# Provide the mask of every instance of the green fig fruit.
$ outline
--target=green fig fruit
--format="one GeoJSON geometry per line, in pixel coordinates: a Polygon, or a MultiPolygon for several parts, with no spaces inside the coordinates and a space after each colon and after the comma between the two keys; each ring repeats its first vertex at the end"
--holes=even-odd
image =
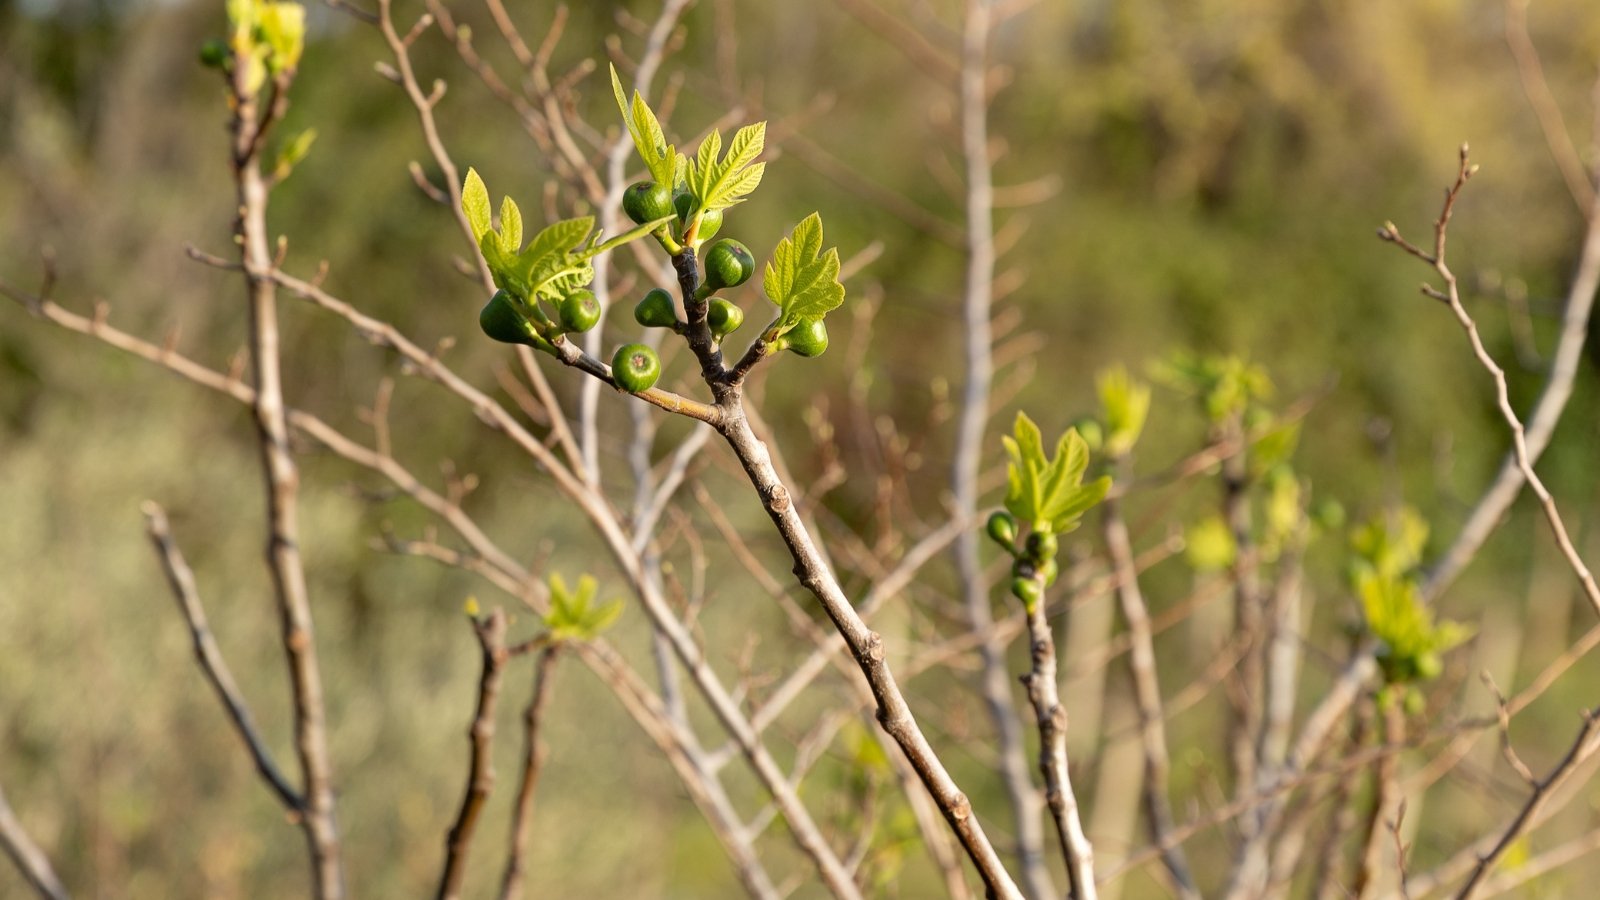
{"type": "Polygon", "coordinates": [[[1059,546],[1057,537],[1053,533],[1047,532],[1035,531],[1029,534],[1026,543],[1027,555],[1038,565],[1042,565],[1047,560],[1053,559],[1058,552],[1059,546]]]}
{"type": "Polygon", "coordinates": [[[480,312],[480,327],[486,335],[497,341],[538,347],[545,343],[528,317],[522,310],[522,303],[505,290],[498,290],[490,299],[480,312]]]}
{"type": "Polygon", "coordinates": [[[1026,609],[1031,613],[1042,597],[1042,589],[1038,581],[1032,578],[1016,577],[1012,579],[1010,588],[1013,595],[1023,602],[1026,609]]]}
{"type": "MultiPolygon", "coordinates": [[[[723,223],[723,210],[710,210],[702,213],[700,226],[696,236],[697,242],[702,242],[714,236],[723,223]]],[[[673,203],[682,228],[686,228],[695,210],[696,198],[686,191],[675,195],[673,203]]]]}
{"type": "Polygon", "coordinates": [[[707,323],[714,336],[719,340],[736,330],[743,324],[744,318],[743,310],[732,302],[720,297],[712,297],[709,302],[707,312],[707,323]]]}
{"type": "Polygon", "coordinates": [[[986,524],[986,530],[989,537],[1003,548],[1010,552],[1015,553],[1015,540],[1017,532],[1017,520],[1009,513],[1002,510],[991,515],[986,524]]]}
{"type": "Polygon", "coordinates": [[[829,343],[826,327],[821,319],[811,319],[803,322],[793,328],[780,339],[780,344],[785,348],[803,357],[816,357],[825,352],[829,343]]]}
{"type": "Polygon", "coordinates": [[[616,352],[612,361],[612,374],[617,387],[631,393],[638,393],[649,389],[654,386],[661,374],[660,360],[655,351],[646,345],[634,343],[621,346],[616,352]]]}
{"type": "Polygon", "coordinates": [[[219,39],[209,39],[202,44],[199,53],[199,60],[203,66],[208,68],[223,69],[227,67],[230,55],[227,45],[219,39]]]}
{"type": "Polygon", "coordinates": [[[565,332],[582,333],[592,329],[599,321],[601,312],[599,304],[593,292],[586,289],[579,289],[561,298],[556,304],[557,319],[565,332]]]}
{"type": "Polygon", "coordinates": [[[712,291],[744,284],[754,273],[756,265],[753,255],[745,245],[733,239],[722,239],[715,244],[704,254],[705,284],[712,291]]]}
{"type": "Polygon", "coordinates": [[[1047,559],[1039,568],[1038,571],[1043,578],[1044,586],[1048,588],[1055,583],[1059,575],[1059,566],[1057,562],[1054,558],[1047,559]]]}
{"type": "Polygon", "coordinates": [[[641,325],[645,327],[672,328],[678,323],[675,305],[671,296],[664,290],[657,288],[649,291],[634,309],[634,319],[641,325]]]}
{"type": "Polygon", "coordinates": [[[667,186],[653,181],[644,181],[633,184],[624,191],[622,202],[623,210],[635,224],[643,224],[674,215],[675,211],[671,189],[667,186]]]}

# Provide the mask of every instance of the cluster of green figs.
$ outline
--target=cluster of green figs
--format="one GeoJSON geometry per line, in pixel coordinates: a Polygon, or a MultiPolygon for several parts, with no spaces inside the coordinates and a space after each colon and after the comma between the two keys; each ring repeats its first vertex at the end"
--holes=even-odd
{"type": "Polygon", "coordinates": [[[1027,536],[1024,542],[1018,543],[1018,521],[1010,512],[1001,511],[993,514],[986,523],[987,535],[1013,557],[1011,592],[1031,612],[1041,598],[1043,591],[1055,582],[1059,574],[1059,567],[1055,558],[1059,549],[1059,541],[1054,533],[1035,528],[1027,536]]]}

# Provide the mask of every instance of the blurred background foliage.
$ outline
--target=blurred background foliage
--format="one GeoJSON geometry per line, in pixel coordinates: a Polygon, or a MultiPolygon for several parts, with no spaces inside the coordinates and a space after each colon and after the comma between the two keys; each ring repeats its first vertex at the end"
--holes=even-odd
{"type": "MultiPolygon", "coordinates": [[[[1450,539],[1509,444],[1490,391],[1449,314],[1414,290],[1425,270],[1372,236],[1386,218],[1415,238],[1425,234],[1464,139],[1483,168],[1459,205],[1451,253],[1520,408],[1538,391],[1582,225],[1520,90],[1496,0],[1361,3],[1332,0],[1042,2],[993,37],[1004,78],[991,119],[1003,201],[1049,187],[1048,200],[998,213],[1015,246],[1002,260],[1000,318],[1022,323],[1006,340],[1032,381],[1002,402],[1027,408],[1050,435],[1093,407],[1095,371],[1120,360],[1137,370],[1179,348],[1244,355],[1273,374],[1280,406],[1315,395],[1296,464],[1320,496],[1340,499],[1355,520],[1410,502],[1431,521],[1434,549],[1450,539]]],[[[260,551],[260,483],[246,410],[12,308],[0,308],[0,784],[82,897],[292,897],[304,891],[302,845],[258,782],[196,670],[137,514],[142,498],[164,502],[198,575],[219,637],[280,751],[288,751],[287,704],[260,551]]],[[[962,381],[958,306],[962,258],[947,237],[962,210],[950,74],[895,50],[857,0],[802,5],[701,0],[665,73],[682,84],[669,126],[683,143],[731,106],[771,120],[776,146],[764,188],[724,228],[762,255],[801,216],[818,208],[846,259],[877,243],[883,253],[850,283],[855,304],[877,308],[871,332],[835,333],[833,355],[771,366],[757,391],[802,484],[824,465],[806,424],[830,415],[855,472],[881,470],[880,420],[848,416],[854,399],[896,424],[912,449],[900,468],[923,519],[937,521],[951,453],[950,398],[962,381]]],[[[180,0],[0,0],[0,275],[31,286],[46,246],[60,261],[59,299],[78,310],[103,297],[118,326],[155,338],[179,329],[182,349],[219,368],[245,340],[237,280],[184,259],[185,243],[227,255],[231,214],[221,90],[194,59],[200,41],[221,31],[221,4],[180,0]]],[[[304,517],[352,875],[361,896],[412,896],[430,889],[460,781],[478,655],[460,603],[483,583],[372,548],[380,527],[416,535],[424,515],[378,494],[371,478],[311,454],[304,517]]],[[[406,163],[426,157],[412,110],[371,65],[388,55],[372,30],[318,7],[285,133],[317,127],[317,144],[274,199],[271,228],[290,237],[287,268],[304,274],[330,259],[329,288],[427,344],[457,336],[451,363],[486,387],[505,354],[475,336],[476,291],[451,266],[462,247],[451,218],[414,188],[406,163]]],[[[720,852],[670,772],[597,684],[572,667],[556,692],[533,864],[551,896],[722,896],[737,890],[720,852]]],[[[1435,709],[1484,709],[1481,668],[1512,690],[1591,623],[1527,499],[1443,604],[1480,636],[1453,654],[1435,709]]],[[[467,502],[513,552],[567,573],[607,568],[541,480],[430,386],[399,377],[395,425],[407,463],[435,481],[441,459],[490,480],[467,502]]],[[[455,157],[532,210],[551,171],[510,115],[473,82],[436,32],[419,41],[422,77],[452,84],[438,115],[455,157]]],[[[357,432],[379,380],[400,368],[325,316],[287,307],[288,397],[357,432]]],[[[1588,147],[1600,25],[1591,0],[1543,0],[1532,7],[1532,32],[1578,145],[1588,147]]],[[[1417,868],[1502,817],[1521,792],[1488,755],[1413,808],[1417,868]]],[[[1592,353],[1542,471],[1592,560],[1600,497],[1593,452],[1600,431],[1592,353]]],[[[958,673],[912,684],[958,772],[983,808],[1001,801],[983,742],[988,720],[958,673]]],[[[1319,583],[1306,698],[1314,699],[1358,609],[1340,580],[1344,543],[1337,534],[1312,550],[1319,583]]],[[[1519,721],[1513,732],[1536,770],[1565,748],[1597,666],[1585,662],[1519,721]]],[[[719,568],[706,627],[711,637],[766,630],[770,661],[791,657],[776,608],[719,568]]],[[[1184,397],[1159,389],[1137,469],[1155,472],[1203,440],[1204,423],[1184,397]]],[[[1179,815],[1203,805],[1214,761],[1180,749],[1222,717],[1217,697],[1173,723],[1179,815]]],[[[611,4],[577,4],[557,56],[557,70],[597,53],[619,24],[611,4]]],[[[1131,500],[1144,546],[1215,507],[1210,486],[1183,492],[1177,505],[1131,500]]],[[[827,497],[835,528],[875,535],[877,484],[860,476],[827,497]]],[[[959,45],[955,3],[887,0],[945,52],[959,45]]],[[[1072,709],[1077,772],[1091,809],[1107,742],[1085,710],[1072,709]]],[[[709,486],[765,552],[758,512],[715,451],[709,486]]],[[[1172,561],[1149,573],[1156,610],[1185,595],[1198,576],[1172,561]]],[[[1157,642],[1168,672],[1197,671],[1205,642],[1171,632],[1157,642]]],[[[817,776],[823,786],[860,791],[856,752],[843,745],[817,776]]],[[[613,128],[610,92],[590,75],[580,105],[598,127],[613,128]]],[[[477,4],[455,3],[494,62],[507,62],[477,4]]],[[[487,872],[498,866],[501,802],[476,851],[487,872]]],[[[617,640],[646,658],[643,616],[630,609],[617,640]]],[[[542,35],[551,5],[517,7],[526,34],[542,35]]],[[[1596,801],[1570,809],[1571,827],[1594,826],[1596,801]]],[[[22,890],[13,870],[0,865],[0,896],[22,890]]],[[[624,403],[606,403],[606,422],[626,428],[624,403]]],[[[817,814],[848,829],[849,803],[817,814]]],[[[762,850],[782,859],[790,843],[769,833],[762,850]]],[[[952,583],[942,561],[927,576],[937,591],[952,583]]],[[[669,379],[687,376],[686,359],[668,357],[669,379]]],[[[627,3],[634,17],[653,18],[655,3],[627,3]]],[[[803,734],[803,709],[779,726],[803,734]]]]}

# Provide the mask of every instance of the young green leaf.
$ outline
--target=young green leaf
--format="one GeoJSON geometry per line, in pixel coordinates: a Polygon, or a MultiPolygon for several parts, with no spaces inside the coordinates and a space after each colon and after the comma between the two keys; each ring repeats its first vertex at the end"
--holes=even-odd
{"type": "Polygon", "coordinates": [[[1075,529],[1084,513],[1102,500],[1110,488],[1110,478],[1103,476],[1085,485],[1081,482],[1089,462],[1088,447],[1075,430],[1069,429],[1058,442],[1054,459],[1044,455],[1042,436],[1036,424],[1024,413],[1018,413],[1013,435],[1001,438],[1011,461],[1008,467],[1008,491],[1004,503],[1011,514],[1028,523],[1037,531],[1059,534],[1075,529]]]}
{"type": "Polygon", "coordinates": [[[481,243],[483,235],[491,230],[491,205],[488,192],[481,177],[473,167],[469,169],[463,185],[461,201],[462,208],[471,229],[474,241],[481,243]]]}
{"type": "Polygon", "coordinates": [[[622,600],[614,599],[595,607],[593,600],[597,590],[597,581],[590,575],[581,575],[575,590],[570,590],[560,575],[552,574],[549,582],[551,595],[550,611],[545,617],[545,624],[550,632],[550,638],[555,641],[578,640],[592,640],[615,622],[622,610],[622,600]]]}
{"type": "Polygon", "coordinates": [[[515,254],[520,250],[522,241],[523,224],[520,211],[513,199],[508,195],[503,198],[500,210],[500,240],[502,248],[509,254],[515,254]]]}
{"type": "Polygon", "coordinates": [[[673,146],[667,144],[662,128],[656,116],[638,92],[634,92],[631,107],[627,101],[615,67],[611,66],[610,73],[615,96],[621,113],[640,157],[655,181],[673,187],[682,182],[683,158],[673,146]]]}
{"type": "Polygon", "coordinates": [[[764,149],[766,122],[759,122],[739,129],[734,136],[723,159],[719,161],[717,157],[721,149],[721,135],[715,129],[705,138],[689,170],[687,179],[691,191],[698,200],[698,208],[703,211],[724,209],[741,202],[758,186],[764,173],[765,163],[753,163],[764,149]]]}
{"type": "Polygon", "coordinates": [[[258,27],[270,51],[266,63],[272,73],[296,69],[303,51],[305,32],[305,8],[297,2],[268,2],[260,4],[258,27]]]}
{"type": "Polygon", "coordinates": [[[836,247],[821,254],[823,233],[820,215],[814,212],[794,228],[789,237],[780,240],[764,270],[763,291],[782,313],[774,336],[780,335],[807,319],[819,319],[842,304],[846,291],[838,279],[840,265],[836,247]]]}
{"type": "Polygon", "coordinates": [[[316,129],[308,128],[294,135],[278,150],[273,169],[273,177],[280,181],[288,177],[294,167],[306,157],[317,136],[316,129]]]}
{"type": "Polygon", "coordinates": [[[1150,386],[1133,380],[1124,366],[1118,365],[1101,372],[1096,381],[1105,421],[1104,447],[1108,456],[1119,457],[1127,454],[1139,439],[1148,414],[1151,398],[1150,386]]]}

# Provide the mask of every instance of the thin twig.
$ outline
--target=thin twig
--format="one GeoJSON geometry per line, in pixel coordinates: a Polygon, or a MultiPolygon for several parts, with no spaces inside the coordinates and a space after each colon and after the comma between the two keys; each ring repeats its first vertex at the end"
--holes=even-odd
{"type": "Polygon", "coordinates": [[[1423,585],[1423,597],[1433,601],[1458,576],[1501,522],[1526,480],[1521,466],[1524,455],[1530,466],[1544,453],[1569,402],[1582,359],[1595,299],[1600,289],[1600,194],[1588,210],[1587,226],[1565,301],[1562,325],[1546,383],[1528,418],[1524,450],[1508,453],[1489,488],[1484,493],[1448,550],[1433,564],[1423,585]]]}
{"type": "MultiPolygon", "coordinates": [[[[1156,844],[1163,847],[1162,860],[1179,896],[1191,900],[1199,895],[1183,849],[1168,839],[1174,824],[1169,791],[1170,764],[1163,706],[1147,604],[1138,582],[1138,573],[1126,524],[1120,512],[1120,499],[1107,498],[1102,505],[1103,536],[1118,584],[1117,592],[1130,641],[1129,668],[1134,684],[1144,765],[1143,794],[1147,825],[1156,844]]],[[[1118,467],[1119,476],[1127,467],[1122,465],[1118,467]]]]}
{"type": "Polygon", "coordinates": [[[495,732],[495,715],[504,668],[508,657],[506,641],[508,622],[503,609],[497,607],[484,617],[473,619],[471,623],[481,649],[482,665],[474,716],[468,732],[470,747],[468,775],[458,815],[446,837],[446,858],[436,896],[442,900],[454,900],[460,896],[467,870],[467,860],[479,816],[495,782],[493,763],[493,739],[495,732]]]}
{"type": "Polygon", "coordinates": [[[1424,284],[1423,293],[1447,303],[1469,339],[1474,355],[1494,381],[1498,408],[1511,431],[1517,466],[1539,502],[1563,556],[1577,577],[1591,606],[1600,614],[1600,587],[1573,545],[1553,498],[1535,471],[1524,425],[1511,405],[1505,372],[1495,361],[1484,345],[1475,323],[1462,304],[1456,277],[1446,262],[1445,255],[1449,222],[1460,193],[1478,167],[1469,163],[1468,147],[1465,143],[1460,148],[1458,170],[1455,182],[1446,192],[1443,207],[1434,227],[1434,243],[1432,252],[1426,252],[1406,241],[1391,222],[1378,231],[1380,238],[1395,244],[1433,267],[1445,285],[1443,292],[1424,284]]]}
{"type": "Polygon", "coordinates": [[[17,866],[23,878],[43,900],[68,900],[68,892],[54,870],[47,856],[32,839],[16,816],[6,799],[3,789],[0,789],[0,846],[17,866]]]}
{"type": "Polygon", "coordinates": [[[261,777],[286,808],[297,814],[301,811],[303,800],[276,764],[223,657],[212,633],[197,589],[193,573],[172,535],[165,511],[151,500],[142,505],[149,537],[155,548],[175,599],[189,628],[196,658],[208,682],[212,685],[251,756],[261,777]]]}
{"type": "Polygon", "coordinates": [[[512,819],[510,845],[499,900],[521,900],[525,861],[532,834],[532,819],[534,794],[547,752],[540,735],[556,664],[561,650],[559,643],[546,648],[540,655],[535,672],[533,693],[523,713],[524,745],[518,791],[512,819]]]}
{"type": "MultiPolygon", "coordinates": [[[[1568,779],[1576,768],[1600,750],[1600,711],[1591,710],[1583,712],[1583,723],[1576,738],[1566,754],[1545,776],[1534,784],[1532,794],[1508,824],[1498,839],[1486,852],[1474,850],[1478,859],[1465,882],[1456,894],[1457,900],[1467,900],[1475,894],[1497,861],[1532,823],[1554,791],[1568,779]]],[[[1446,863],[1440,871],[1448,871],[1451,863],[1446,863]]],[[[1427,893],[1413,881],[1419,893],[1427,893]]],[[[1473,843],[1476,848],[1482,841],[1473,843]]]]}

